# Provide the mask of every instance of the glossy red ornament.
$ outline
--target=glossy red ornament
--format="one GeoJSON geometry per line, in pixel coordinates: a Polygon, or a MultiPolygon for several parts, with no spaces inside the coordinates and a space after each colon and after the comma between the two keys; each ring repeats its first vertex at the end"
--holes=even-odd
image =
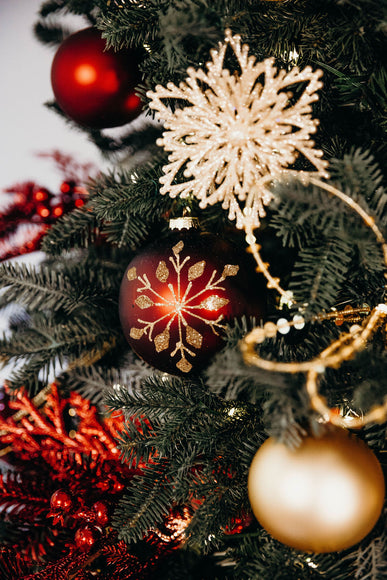
{"type": "MultiPolygon", "coordinates": [[[[199,371],[212,356],[224,346],[225,323],[243,315],[262,316],[264,311],[262,296],[253,286],[249,286],[248,279],[242,265],[244,255],[240,255],[224,240],[211,234],[205,234],[193,227],[173,230],[170,237],[149,247],[136,256],[129,264],[122,280],[120,292],[120,317],[125,336],[134,351],[147,362],[158,369],[173,374],[185,374],[199,371]]],[[[173,228],[178,220],[171,220],[173,228]]]]}
{"type": "Polygon", "coordinates": [[[136,118],[141,112],[142,107],[140,98],[135,95],[135,88],[140,80],[136,52],[132,49],[123,49],[117,52],[112,49],[105,50],[106,44],[99,31],[92,27],[77,32],[66,38],[60,46],[53,60],[51,71],[51,81],[54,94],[57,102],[63,111],[72,119],[82,125],[94,128],[104,128],[120,126],[136,118]]]}
{"type": "Polygon", "coordinates": [[[50,505],[52,510],[60,511],[65,512],[70,512],[73,503],[71,495],[67,492],[60,489],[52,494],[50,501],[50,505]]]}
{"type": "Polygon", "coordinates": [[[108,523],[109,519],[109,514],[107,505],[102,501],[98,501],[93,504],[93,511],[95,515],[95,522],[100,525],[104,526],[108,523]]]}
{"type": "Polygon", "coordinates": [[[90,550],[94,545],[101,535],[101,531],[99,527],[87,525],[78,529],[75,534],[75,544],[81,551],[86,552],[90,550]]]}

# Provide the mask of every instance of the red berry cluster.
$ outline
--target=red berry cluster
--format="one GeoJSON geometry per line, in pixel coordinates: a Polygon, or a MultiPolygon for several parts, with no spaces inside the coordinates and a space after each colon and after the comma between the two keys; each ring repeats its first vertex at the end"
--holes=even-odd
{"type": "Polygon", "coordinates": [[[33,182],[26,182],[4,190],[4,198],[9,201],[0,214],[0,260],[7,259],[39,249],[41,239],[49,226],[64,214],[83,206],[88,193],[83,187],[79,187],[74,180],[64,180],[61,185],[59,194],[55,195],[45,187],[41,187],[33,182]]]}
{"type": "Polygon", "coordinates": [[[96,501],[89,507],[81,498],[73,496],[70,492],[63,489],[59,489],[51,495],[50,506],[51,508],[48,516],[53,518],[54,525],[59,523],[63,526],[71,528],[77,528],[74,537],[76,547],[80,550],[85,552],[89,550],[104,533],[104,529],[110,521],[109,508],[107,503],[101,500],[96,501]]]}

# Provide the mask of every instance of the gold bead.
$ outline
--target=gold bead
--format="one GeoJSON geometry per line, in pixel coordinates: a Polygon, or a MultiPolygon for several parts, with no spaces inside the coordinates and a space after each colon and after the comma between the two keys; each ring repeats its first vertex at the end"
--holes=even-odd
{"type": "Polygon", "coordinates": [[[264,324],[264,326],[265,336],[269,338],[275,337],[277,333],[277,326],[275,323],[271,322],[268,322],[264,324]]]}
{"type": "Polygon", "coordinates": [[[257,344],[261,343],[265,340],[266,336],[266,334],[264,328],[258,327],[252,331],[251,342],[253,343],[257,343],[257,344]]]}

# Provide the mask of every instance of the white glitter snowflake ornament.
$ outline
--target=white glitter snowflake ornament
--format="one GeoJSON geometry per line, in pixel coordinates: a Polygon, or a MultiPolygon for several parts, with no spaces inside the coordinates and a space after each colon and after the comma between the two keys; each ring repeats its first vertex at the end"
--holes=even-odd
{"type": "Polygon", "coordinates": [[[323,153],[315,148],[311,136],[316,130],[319,121],[311,117],[311,104],[318,99],[316,91],[322,86],[320,69],[314,72],[308,67],[301,71],[296,66],[288,72],[284,70],[277,71],[272,57],[256,64],[256,58],[248,55],[249,47],[241,44],[241,38],[227,30],[224,43],[219,43],[219,49],[210,51],[212,60],[206,64],[207,70],[188,68],[186,81],[177,86],[169,82],[166,88],[158,85],[154,92],[149,91],[150,107],[156,111],[156,117],[164,122],[165,131],[157,143],[170,153],[169,162],[163,169],[160,193],[186,198],[192,195],[199,199],[201,208],[221,202],[224,209],[228,209],[230,220],[236,219],[236,227],[243,229],[257,228],[272,197],[269,184],[286,173],[309,174],[288,169],[300,155],[317,170],[312,173],[327,178],[327,162],[321,159],[323,153]],[[223,67],[228,46],[233,50],[241,72],[233,74],[223,67]],[[294,103],[287,88],[297,83],[305,83],[306,87],[294,103]],[[164,99],[178,99],[184,101],[184,107],[173,111],[164,103],[164,99]]]}

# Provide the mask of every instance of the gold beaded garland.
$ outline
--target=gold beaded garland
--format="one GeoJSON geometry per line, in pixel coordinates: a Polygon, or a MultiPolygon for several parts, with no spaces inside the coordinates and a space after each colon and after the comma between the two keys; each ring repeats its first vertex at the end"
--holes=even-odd
{"type": "MultiPolygon", "coordinates": [[[[318,356],[312,360],[303,362],[289,362],[289,363],[270,361],[261,358],[255,349],[256,345],[273,335],[271,328],[256,329],[250,332],[241,343],[241,349],[245,362],[267,370],[292,373],[307,372],[307,390],[312,408],[317,411],[328,421],[340,426],[360,427],[372,421],[383,422],[387,416],[387,397],[383,403],[349,425],[346,419],[339,416],[331,409],[327,405],[325,401],[318,391],[318,376],[325,371],[326,367],[338,368],[342,362],[349,360],[359,351],[365,348],[367,342],[387,318],[387,303],[380,303],[372,310],[362,326],[354,324],[348,333],[344,333],[318,356]]],[[[382,250],[386,269],[384,275],[387,279],[387,244],[373,217],[368,215],[366,211],[354,200],[336,188],[318,179],[308,176],[308,182],[339,198],[356,212],[373,232],[382,250]]],[[[252,226],[246,228],[246,240],[257,264],[257,271],[262,272],[268,281],[267,286],[277,290],[284,300],[292,304],[292,296],[281,287],[277,278],[273,278],[268,269],[268,264],[263,261],[259,253],[260,247],[256,244],[252,226]]],[[[357,310],[358,315],[370,312],[367,306],[359,309],[345,309],[338,315],[332,314],[339,323],[357,310]]],[[[360,321],[355,316],[354,321],[360,321]]]]}

